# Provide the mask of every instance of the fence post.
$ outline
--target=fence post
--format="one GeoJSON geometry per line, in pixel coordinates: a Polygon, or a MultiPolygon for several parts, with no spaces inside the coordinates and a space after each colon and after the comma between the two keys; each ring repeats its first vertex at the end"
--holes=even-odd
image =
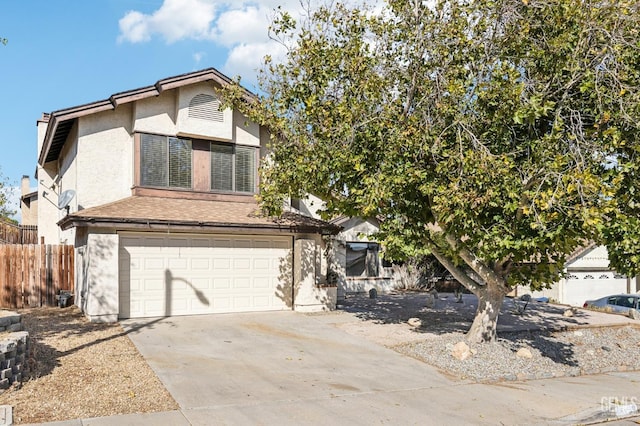
{"type": "Polygon", "coordinates": [[[38,261],[39,269],[39,306],[46,306],[47,272],[47,250],[46,245],[42,244],[39,247],[39,263],[38,261]]]}
{"type": "Polygon", "coordinates": [[[5,288],[8,284],[9,270],[9,258],[8,254],[9,246],[7,245],[2,245],[0,248],[0,303],[2,303],[2,306],[5,306],[5,288]]]}

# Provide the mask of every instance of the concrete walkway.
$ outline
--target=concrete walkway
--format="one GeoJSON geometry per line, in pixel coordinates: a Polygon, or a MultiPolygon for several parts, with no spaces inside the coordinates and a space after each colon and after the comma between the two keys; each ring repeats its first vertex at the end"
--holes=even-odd
{"type": "MultiPolygon", "coordinates": [[[[448,378],[429,365],[404,356],[360,336],[347,333],[340,328],[344,323],[363,321],[352,313],[339,312],[317,315],[307,315],[289,312],[177,317],[155,320],[127,321],[123,323],[134,343],[178,403],[180,411],[77,420],[51,424],[66,425],[231,425],[241,424],[284,425],[363,424],[568,424],[598,422],[617,417],[612,409],[625,409],[610,403],[615,400],[628,402],[627,413],[632,404],[640,405],[640,372],[614,372],[602,375],[492,384],[479,384],[448,378]]],[[[622,420],[619,424],[632,424],[630,420],[622,420]]]]}

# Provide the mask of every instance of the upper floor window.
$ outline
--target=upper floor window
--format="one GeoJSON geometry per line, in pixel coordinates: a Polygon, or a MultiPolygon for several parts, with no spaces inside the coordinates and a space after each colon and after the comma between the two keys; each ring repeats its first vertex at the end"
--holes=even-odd
{"type": "Polygon", "coordinates": [[[166,187],[175,188],[192,188],[192,145],[190,140],[164,136],[147,134],[140,134],[140,177],[142,186],[166,187]]]}
{"type": "Polygon", "coordinates": [[[235,145],[220,143],[211,143],[211,190],[220,191],[251,193],[256,193],[256,155],[257,149],[253,147],[235,145]]]}

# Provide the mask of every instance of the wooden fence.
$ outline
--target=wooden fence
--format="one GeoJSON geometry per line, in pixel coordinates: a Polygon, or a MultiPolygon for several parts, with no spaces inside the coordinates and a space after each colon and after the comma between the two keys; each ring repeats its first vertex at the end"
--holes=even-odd
{"type": "Polygon", "coordinates": [[[43,245],[21,244],[0,245],[0,308],[9,308],[13,309],[30,307],[51,306],[57,306],[56,296],[62,290],[74,291],[74,249],[72,245],[43,245]]]}
{"type": "Polygon", "coordinates": [[[0,244],[38,244],[38,235],[37,226],[33,225],[16,225],[0,220],[0,244]]]}

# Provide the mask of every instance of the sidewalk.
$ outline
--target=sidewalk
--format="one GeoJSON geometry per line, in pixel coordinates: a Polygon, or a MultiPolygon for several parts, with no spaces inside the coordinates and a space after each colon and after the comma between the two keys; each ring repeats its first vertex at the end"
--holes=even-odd
{"type": "Polygon", "coordinates": [[[195,410],[176,411],[74,420],[45,424],[51,426],[78,426],[177,425],[242,424],[242,419],[252,413],[262,419],[261,424],[295,425],[300,424],[334,424],[350,418],[350,424],[370,424],[374,423],[407,424],[452,422],[456,424],[546,424],[561,425],[609,423],[617,425],[636,424],[640,419],[640,412],[622,417],[615,416],[615,407],[611,402],[615,399],[639,402],[640,396],[640,372],[627,373],[612,373],[601,375],[496,384],[461,384],[438,388],[413,389],[404,392],[401,399],[406,403],[404,407],[389,408],[384,402],[388,395],[367,395],[347,394],[321,400],[294,400],[262,405],[222,407],[212,410],[213,415],[204,420],[195,410]],[[314,419],[320,405],[330,409],[336,408],[335,417],[324,422],[304,421],[306,412],[309,419],[314,419]],[[355,411],[349,407],[360,398],[367,398],[372,404],[369,412],[355,411]],[[564,410],[568,406],[579,407],[574,414],[558,418],[553,414],[564,410]],[[497,398],[504,389],[509,388],[509,398],[497,398]],[[422,413],[414,411],[416,406],[422,408],[422,413]]]}

